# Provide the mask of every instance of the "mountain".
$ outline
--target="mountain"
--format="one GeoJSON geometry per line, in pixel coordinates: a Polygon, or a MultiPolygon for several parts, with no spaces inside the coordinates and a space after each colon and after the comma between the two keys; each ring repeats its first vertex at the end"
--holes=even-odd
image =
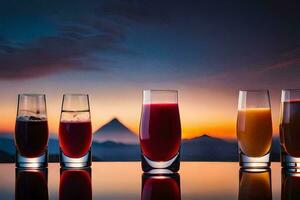
{"type": "MultiPolygon", "coordinates": [[[[182,140],[181,151],[181,156],[183,160],[192,161],[231,161],[238,161],[238,145],[236,140],[228,141],[206,135],[202,135],[202,136],[187,140],[182,140]]],[[[274,137],[272,142],[271,161],[280,161],[280,142],[278,137],[274,137]]]]}
{"type": "Polygon", "coordinates": [[[7,153],[1,150],[0,151],[0,163],[10,163],[14,162],[14,156],[7,153]]]}
{"type": "MultiPolygon", "coordinates": [[[[236,141],[228,141],[208,136],[207,134],[202,136],[191,139],[182,140],[181,151],[181,160],[184,161],[238,161],[238,147],[236,141]]],[[[93,141],[92,145],[92,149],[93,161],[136,161],[140,160],[140,148],[139,144],[126,144],[118,142],[109,141],[101,142],[93,141]]],[[[0,162],[11,162],[15,153],[14,141],[12,136],[6,136],[0,135],[0,162]]],[[[49,160],[52,162],[58,162],[59,146],[57,137],[51,137],[48,144],[49,160]]],[[[273,138],[272,153],[272,161],[279,161],[280,148],[279,143],[279,137],[273,138]]]]}
{"type": "Polygon", "coordinates": [[[106,142],[99,143],[97,142],[93,142],[92,147],[92,155],[97,157],[98,158],[93,160],[95,161],[100,161],[98,160],[105,161],[136,161],[140,160],[140,146],[137,144],[128,144],[118,143],[110,141],[106,141],[106,142]]]}
{"type": "Polygon", "coordinates": [[[271,158],[272,161],[280,161],[280,148],[281,150],[280,142],[280,138],[278,137],[273,137],[272,143],[271,158]]]}
{"type": "Polygon", "coordinates": [[[4,152],[8,154],[13,155],[15,154],[15,146],[13,136],[12,134],[2,134],[4,135],[0,135],[0,151],[4,152]]]}
{"type": "Polygon", "coordinates": [[[208,136],[209,135],[202,135],[202,136],[191,139],[184,140],[182,141],[181,152],[181,157],[185,159],[190,161],[194,160],[209,161],[237,161],[238,155],[238,151],[237,143],[235,142],[230,142],[220,139],[208,136]]]}
{"type": "Polygon", "coordinates": [[[138,137],[124,125],[117,119],[115,118],[100,128],[95,132],[93,137],[95,142],[103,142],[110,141],[118,143],[131,144],[138,144],[139,142],[138,137]]]}

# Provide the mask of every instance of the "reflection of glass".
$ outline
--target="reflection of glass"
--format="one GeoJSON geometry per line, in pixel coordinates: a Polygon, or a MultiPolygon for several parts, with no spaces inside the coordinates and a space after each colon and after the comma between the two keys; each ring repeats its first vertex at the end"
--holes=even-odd
{"type": "Polygon", "coordinates": [[[76,167],[74,168],[83,167],[87,167],[91,166],[91,153],[92,131],[90,112],[89,99],[88,95],[84,94],[64,94],[63,98],[59,131],[60,155],[60,161],[62,167],[76,167]]]}
{"type": "Polygon", "coordinates": [[[269,94],[268,90],[258,90],[254,91],[240,91],[239,94],[238,110],[237,127],[237,135],[239,147],[240,162],[240,166],[244,168],[266,168],[270,166],[270,152],[272,140],[272,127],[271,110],[269,94]]]}
{"type": "Polygon", "coordinates": [[[48,179],[47,172],[47,168],[43,169],[20,169],[16,168],[15,193],[15,200],[48,200],[48,192],[47,177],[48,179]]]}
{"type": "Polygon", "coordinates": [[[240,171],[239,180],[239,195],[238,199],[241,200],[255,200],[272,200],[271,178],[271,170],[269,169],[263,171],[259,170],[249,170],[251,171],[241,169],[240,171]]]}
{"type": "Polygon", "coordinates": [[[142,176],[142,187],[141,200],[179,200],[181,199],[180,180],[180,175],[176,173],[171,175],[153,175],[145,174],[145,172],[142,176]]]}
{"type": "Polygon", "coordinates": [[[282,185],[281,192],[281,200],[299,200],[300,198],[300,173],[298,172],[290,172],[283,169],[282,168],[282,172],[281,185],[282,185]]]}
{"type": "Polygon", "coordinates": [[[61,168],[60,176],[59,197],[60,200],[74,200],[72,199],[81,200],[91,200],[92,198],[92,193],[91,172],[91,168],[79,169],[65,169],[61,168]]]}
{"type": "Polygon", "coordinates": [[[300,89],[295,89],[293,90],[283,90],[281,98],[281,106],[280,129],[281,151],[281,159],[283,167],[294,168],[300,168],[300,148],[299,144],[300,140],[300,133],[299,135],[300,129],[300,89]]]}
{"type": "Polygon", "coordinates": [[[16,166],[24,168],[30,167],[32,168],[47,167],[47,161],[48,127],[46,108],[46,98],[44,94],[18,94],[18,102],[17,115],[15,129],[15,142],[17,151],[16,154],[16,166]]]}
{"type": "Polygon", "coordinates": [[[171,90],[145,90],[143,94],[143,106],[140,127],[140,140],[142,155],[142,167],[144,172],[155,173],[154,171],[161,173],[176,172],[179,170],[179,166],[181,138],[181,128],[178,104],[178,92],[171,90]]]}

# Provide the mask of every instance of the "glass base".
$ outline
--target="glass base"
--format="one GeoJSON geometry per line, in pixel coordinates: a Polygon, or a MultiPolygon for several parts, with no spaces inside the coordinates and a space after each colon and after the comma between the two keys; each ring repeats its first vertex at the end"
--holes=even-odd
{"type": "Polygon", "coordinates": [[[299,157],[295,157],[288,155],[282,148],[281,155],[281,166],[285,168],[299,169],[298,170],[299,172],[300,166],[300,159],[299,157]]]}
{"type": "Polygon", "coordinates": [[[144,155],[142,153],[142,158],[141,156],[142,162],[142,169],[145,173],[154,174],[171,174],[179,171],[180,167],[180,153],[178,152],[176,156],[169,160],[164,162],[159,162],[153,161],[149,159],[144,155]]]}
{"type": "Polygon", "coordinates": [[[270,161],[270,152],[265,155],[261,157],[250,157],[246,155],[242,152],[240,150],[239,157],[239,163],[242,169],[243,168],[251,168],[260,169],[269,168],[271,164],[270,161]]]}
{"type": "Polygon", "coordinates": [[[41,156],[33,158],[28,158],[21,155],[20,155],[18,151],[16,151],[16,167],[19,168],[44,168],[48,166],[48,150],[46,149],[44,153],[41,156]]]}
{"type": "Polygon", "coordinates": [[[142,185],[141,198],[139,199],[148,199],[167,200],[172,199],[177,200],[181,200],[180,176],[178,173],[158,175],[154,175],[147,173],[143,173],[142,176],[142,185]]]}
{"type": "Polygon", "coordinates": [[[298,168],[282,168],[282,177],[285,176],[283,177],[289,176],[300,177],[300,169],[298,168]]]}
{"type": "Polygon", "coordinates": [[[91,148],[83,157],[77,158],[72,158],[65,155],[61,149],[60,150],[60,166],[63,168],[83,168],[90,167],[91,165],[92,159],[91,152],[91,148]]]}

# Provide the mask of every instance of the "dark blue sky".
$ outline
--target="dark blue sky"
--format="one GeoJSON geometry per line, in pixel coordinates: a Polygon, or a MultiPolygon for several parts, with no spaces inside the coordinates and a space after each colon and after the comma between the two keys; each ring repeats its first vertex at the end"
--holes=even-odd
{"type": "Polygon", "coordinates": [[[137,75],[152,78],[164,75],[171,78],[178,78],[209,76],[229,71],[258,70],[274,66],[278,66],[295,72],[295,67],[299,66],[299,26],[299,3],[275,1],[271,3],[256,1],[247,2],[235,1],[189,1],[178,3],[171,1],[123,1],[33,1],[11,1],[2,4],[0,10],[0,55],[1,79],[33,78],[71,70],[97,71],[102,70],[116,70],[133,77],[137,75]]]}

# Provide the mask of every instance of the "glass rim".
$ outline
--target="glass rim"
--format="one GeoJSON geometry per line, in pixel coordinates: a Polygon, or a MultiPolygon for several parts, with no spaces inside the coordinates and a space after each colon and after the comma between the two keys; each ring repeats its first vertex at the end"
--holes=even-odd
{"type": "Polygon", "coordinates": [[[63,96],[89,96],[89,94],[85,93],[67,93],[63,94],[63,96]]]}
{"type": "Polygon", "coordinates": [[[145,92],[167,92],[174,93],[178,93],[178,90],[166,89],[160,89],[162,90],[158,89],[146,89],[142,91],[145,92]]]}
{"type": "Polygon", "coordinates": [[[282,89],[282,92],[300,92],[300,89],[294,88],[289,88],[285,89],[282,89]]]}
{"type": "Polygon", "coordinates": [[[18,94],[18,96],[46,96],[46,94],[38,93],[22,93],[18,94]]]}
{"type": "Polygon", "coordinates": [[[282,103],[289,102],[300,101],[300,89],[282,89],[281,94],[281,101],[282,103]]]}
{"type": "Polygon", "coordinates": [[[268,92],[269,94],[269,90],[267,89],[248,89],[250,90],[246,89],[240,89],[239,92],[246,92],[253,93],[264,92],[268,92]]]}

